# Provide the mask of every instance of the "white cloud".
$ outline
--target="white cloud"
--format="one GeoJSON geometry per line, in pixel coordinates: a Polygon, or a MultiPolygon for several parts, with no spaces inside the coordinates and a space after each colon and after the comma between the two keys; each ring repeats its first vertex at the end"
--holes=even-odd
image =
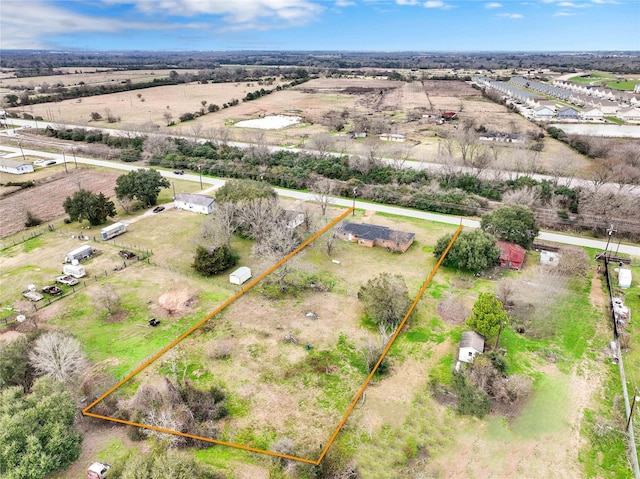
{"type": "Polygon", "coordinates": [[[257,24],[280,26],[284,24],[303,24],[312,20],[323,11],[324,7],[309,0],[169,0],[159,0],[155,1],[143,0],[100,0],[106,4],[119,4],[134,5],[139,11],[149,15],[167,15],[179,17],[189,17],[199,15],[214,15],[221,16],[224,22],[234,27],[242,28],[243,24],[252,28],[257,24]]]}
{"type": "Polygon", "coordinates": [[[422,5],[426,8],[441,8],[445,6],[444,2],[440,0],[428,0],[422,5]]]}
{"type": "Polygon", "coordinates": [[[501,8],[503,5],[501,3],[495,2],[485,3],[485,8],[490,9],[501,8]]]}
{"type": "Polygon", "coordinates": [[[575,16],[575,14],[564,10],[562,11],[555,12],[553,16],[556,17],[562,17],[575,16]]]}
{"type": "Polygon", "coordinates": [[[337,7],[345,7],[356,6],[356,4],[354,1],[348,0],[336,0],[335,5],[337,7]]]}
{"type": "Polygon", "coordinates": [[[513,19],[519,19],[523,18],[523,15],[518,13],[504,13],[502,14],[498,14],[499,17],[503,17],[513,19]]]}
{"type": "Polygon", "coordinates": [[[396,0],[396,3],[399,5],[416,5],[420,3],[420,0],[396,0]]]}
{"type": "Polygon", "coordinates": [[[157,22],[129,21],[118,19],[85,15],[60,8],[44,0],[34,0],[29,2],[29,8],[25,8],[24,2],[8,0],[2,3],[2,15],[0,19],[0,29],[2,33],[2,49],[40,49],[49,48],[53,45],[49,40],[51,36],[81,33],[117,33],[128,29],[145,30],[159,30],[176,28],[180,25],[172,25],[165,22],[157,22]]]}

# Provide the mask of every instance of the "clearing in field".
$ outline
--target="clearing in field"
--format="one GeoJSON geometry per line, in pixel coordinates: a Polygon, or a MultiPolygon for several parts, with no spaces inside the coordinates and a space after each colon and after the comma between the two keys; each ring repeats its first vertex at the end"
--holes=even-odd
{"type": "MultiPolygon", "coordinates": [[[[438,269],[440,261],[419,290],[404,319],[387,342],[383,352],[369,373],[358,347],[375,340],[375,334],[352,321],[359,317],[359,303],[356,299],[329,291],[315,292],[310,296],[293,298],[287,307],[265,301],[257,295],[247,294],[267,276],[289,261],[299,261],[299,253],[350,213],[350,209],[328,225],[155,355],[83,410],[84,415],[135,426],[179,437],[190,438],[317,465],[324,457],[438,269]],[[203,431],[203,435],[183,433],[156,421],[152,424],[135,416],[132,421],[89,412],[98,404],[134,377],[125,392],[133,402],[150,382],[174,373],[194,384],[219,387],[227,391],[227,407],[232,417],[221,421],[222,427],[203,431]],[[168,352],[162,361],[155,361],[168,352]],[[209,432],[214,437],[204,437],[209,432]],[[215,317],[215,323],[207,322],[215,317]]],[[[315,264],[312,252],[305,251],[311,258],[304,258],[315,264]]]]}

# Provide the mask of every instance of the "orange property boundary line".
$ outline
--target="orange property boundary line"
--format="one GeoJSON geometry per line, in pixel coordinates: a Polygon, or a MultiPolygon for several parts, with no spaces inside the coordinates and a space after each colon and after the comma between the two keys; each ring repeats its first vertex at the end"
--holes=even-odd
{"type": "Polygon", "coordinates": [[[207,321],[243,295],[268,275],[287,261],[351,213],[354,208],[349,208],[348,210],[322,229],[285,257],[270,268],[180,336],[149,359],[118,383],[108,390],[83,410],[82,414],[86,416],[157,431],[249,451],[317,465],[321,462],[354,408],[388,351],[424,293],[427,287],[437,271],[446,255],[462,229],[462,225],[459,226],[449,244],[438,262],[425,282],[401,323],[388,343],[381,356],[353,401],[317,460],[312,460],[247,446],[161,428],[88,412],[95,406],[169,350],[178,344],[207,321]]]}

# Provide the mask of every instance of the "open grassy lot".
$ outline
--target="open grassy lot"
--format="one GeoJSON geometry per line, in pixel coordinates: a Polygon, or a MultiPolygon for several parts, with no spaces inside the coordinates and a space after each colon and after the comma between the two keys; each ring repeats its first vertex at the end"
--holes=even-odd
{"type": "Polygon", "coordinates": [[[570,79],[571,82],[592,86],[599,86],[604,82],[605,86],[614,90],[633,91],[635,86],[640,82],[640,78],[631,78],[633,77],[622,78],[612,74],[595,72],[585,76],[577,76],[570,79]]]}
{"type": "MultiPolygon", "coordinates": [[[[327,455],[325,468],[350,461],[364,478],[418,477],[537,477],[563,470],[563,477],[628,478],[621,418],[620,385],[606,350],[611,335],[600,280],[591,269],[586,277],[560,282],[538,269],[538,253],[529,253],[524,272],[493,271],[480,278],[442,267],[389,353],[387,374],[375,378],[327,455]],[[494,292],[498,280],[516,280],[516,304],[531,304],[534,312],[522,335],[506,327],[499,342],[507,352],[508,374],[524,374],[533,380],[533,396],[514,417],[492,414],[481,421],[458,416],[450,405],[434,400],[429,385],[432,379],[450,374],[464,324],[452,320],[451,307],[465,318],[480,291],[494,292]]],[[[214,318],[122,388],[121,398],[130,397],[139,385],[165,376],[174,381],[184,377],[198,388],[219,386],[227,393],[228,416],[217,423],[217,438],[267,450],[286,438],[293,442],[295,454],[316,458],[367,374],[363,349],[380,338],[378,331],[363,317],[362,304],[352,295],[371,277],[383,271],[402,275],[413,296],[435,264],[432,252],[435,240],[455,227],[360,211],[354,219],[417,233],[416,240],[407,253],[399,255],[342,242],[329,258],[318,241],[303,253],[298,262],[302,278],[314,277],[333,287],[330,291],[307,290],[270,300],[256,288],[214,318]]],[[[69,331],[80,339],[97,371],[106,373],[113,383],[197,322],[239,289],[229,284],[226,275],[204,280],[189,270],[195,244],[204,216],[170,210],[136,220],[118,240],[153,250],[153,264],[139,263],[115,273],[118,245],[96,244],[101,253],[86,264],[89,272],[105,269],[109,274],[37,313],[41,326],[69,331]],[[98,301],[100,289],[113,288],[121,299],[121,311],[110,315],[98,301]],[[162,321],[155,329],[147,325],[150,316],[162,321]]],[[[12,301],[28,283],[40,283],[58,272],[63,254],[78,242],[54,231],[2,251],[2,304],[12,301]]],[[[268,457],[216,446],[195,452],[197,459],[224,469],[232,478],[279,477],[280,463],[268,457]]],[[[106,462],[130,444],[106,434],[104,444],[96,437],[94,447],[106,462]]],[[[232,245],[241,255],[241,263],[260,272],[264,262],[250,254],[251,241],[234,238],[232,245]]],[[[637,359],[632,347],[627,368],[632,371],[637,359]]],[[[637,306],[633,288],[628,295],[632,308],[637,306]]],[[[300,467],[293,477],[311,477],[300,467]]],[[[634,264],[634,286],[637,290],[638,264],[634,264]]],[[[87,467],[75,464],[70,471],[87,467]]]]}

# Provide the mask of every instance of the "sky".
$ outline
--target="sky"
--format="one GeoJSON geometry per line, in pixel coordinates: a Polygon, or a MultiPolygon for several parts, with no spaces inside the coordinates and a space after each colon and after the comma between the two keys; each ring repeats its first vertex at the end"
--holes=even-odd
{"type": "Polygon", "coordinates": [[[0,0],[0,49],[96,50],[291,50],[418,51],[640,51],[640,0],[505,0],[493,1],[471,0],[63,0],[0,0]]]}

